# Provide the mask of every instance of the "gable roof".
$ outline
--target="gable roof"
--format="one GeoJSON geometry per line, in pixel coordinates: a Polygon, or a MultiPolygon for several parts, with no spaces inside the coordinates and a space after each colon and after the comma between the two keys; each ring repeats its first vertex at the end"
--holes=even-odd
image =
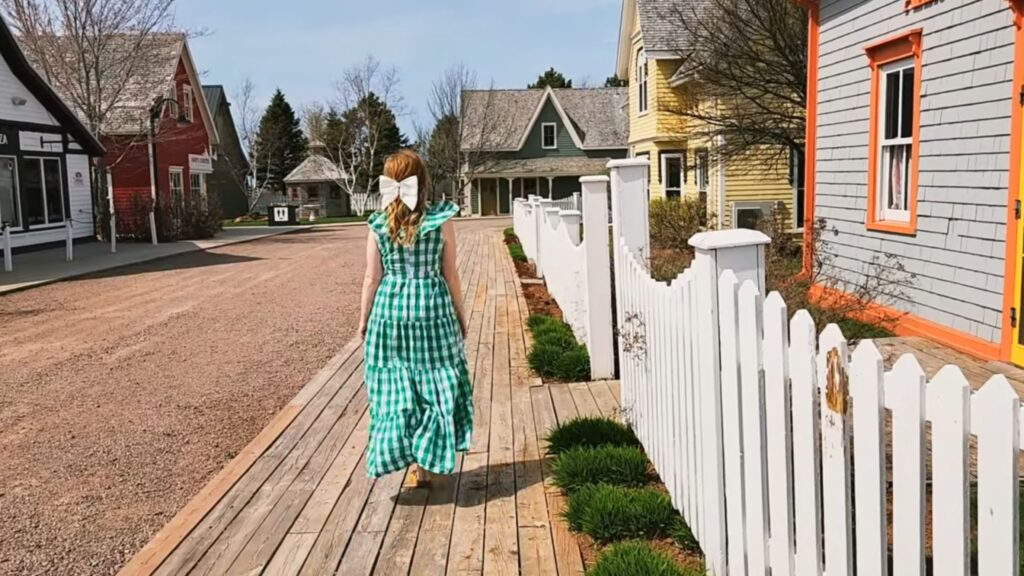
{"type": "Polygon", "coordinates": [[[628,73],[632,49],[634,32],[640,34],[645,51],[649,59],[679,59],[679,52],[691,48],[691,40],[685,28],[680,25],[679,19],[690,14],[700,14],[709,9],[712,0],[624,0],[620,24],[618,55],[616,72],[619,77],[625,77],[628,73]],[[633,31],[634,20],[639,20],[639,30],[633,31]]]}
{"type": "Polygon", "coordinates": [[[545,105],[550,102],[561,118],[575,145],[581,149],[608,149],[627,147],[628,119],[623,108],[629,93],[626,88],[557,89],[545,88],[518,90],[476,90],[463,92],[463,150],[516,151],[522,148],[545,105]]]}
{"type": "MultiPolygon", "coordinates": [[[[105,39],[107,53],[129,52],[133,54],[119,70],[108,70],[112,76],[122,74],[127,78],[111,108],[107,112],[101,131],[109,135],[135,135],[147,130],[149,109],[156,100],[164,96],[173,84],[177,73],[179,61],[183,63],[190,79],[190,84],[198,93],[193,102],[199,105],[202,118],[212,145],[218,141],[217,135],[185,34],[179,33],[154,33],[142,38],[126,34],[105,39]]],[[[73,104],[84,99],[74,97],[84,83],[74,77],[63,83],[59,77],[52,77],[54,88],[73,104]]],[[[52,42],[49,46],[53,52],[46,58],[55,61],[61,58],[74,58],[71,47],[63,54],[63,42],[52,42]]],[[[44,71],[48,70],[47,62],[36,62],[37,68],[44,71]]],[[[77,66],[67,66],[67,70],[82,71],[77,66]]]]}
{"type": "Polygon", "coordinates": [[[8,64],[13,73],[46,108],[47,110],[90,156],[97,157],[105,155],[105,150],[103,146],[32,66],[19,47],[15,38],[1,15],[0,18],[0,54],[8,64]]]}
{"type": "Polygon", "coordinates": [[[316,183],[329,182],[336,182],[344,178],[344,172],[328,158],[318,154],[311,154],[294,170],[284,178],[284,182],[288,184],[316,183]]]}
{"type": "Polygon", "coordinates": [[[222,85],[204,85],[202,88],[207,104],[212,116],[215,118],[219,113],[221,104],[226,101],[226,97],[224,89],[222,85]]]}

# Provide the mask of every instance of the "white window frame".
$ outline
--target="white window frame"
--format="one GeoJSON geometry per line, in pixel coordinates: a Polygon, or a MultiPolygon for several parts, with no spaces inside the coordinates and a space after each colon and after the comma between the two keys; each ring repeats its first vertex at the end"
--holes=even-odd
{"type": "MultiPolygon", "coordinates": [[[[35,225],[29,225],[24,220],[22,223],[22,230],[28,225],[30,230],[34,230],[59,227],[64,226],[67,219],[67,208],[64,201],[64,173],[62,159],[56,156],[24,156],[21,161],[39,161],[41,182],[43,193],[43,199],[44,216],[46,220],[45,224],[35,225]],[[56,222],[50,222],[49,214],[47,208],[47,199],[49,195],[46,184],[45,172],[43,169],[43,162],[46,160],[53,160],[57,162],[59,175],[58,182],[60,186],[59,194],[61,199],[60,203],[61,207],[61,220],[56,222]]],[[[19,174],[18,191],[19,195],[19,199],[23,200],[22,195],[23,189],[20,182],[20,172],[19,174]]],[[[24,219],[24,211],[19,204],[19,208],[22,212],[22,216],[24,219]]]]}
{"type": "Polygon", "coordinates": [[[169,185],[170,199],[174,206],[177,206],[177,199],[184,201],[184,167],[173,166],[168,168],[169,180],[169,185]],[[177,197],[175,193],[175,176],[179,177],[178,178],[177,197]]]}
{"type": "MultiPolygon", "coordinates": [[[[876,193],[877,218],[881,221],[910,223],[910,201],[909,196],[913,154],[917,152],[913,148],[913,125],[918,121],[916,117],[911,119],[910,136],[885,139],[886,106],[888,94],[888,74],[899,73],[901,77],[898,85],[902,91],[903,86],[902,75],[903,71],[908,69],[916,73],[916,62],[913,56],[883,65],[880,69],[878,116],[878,178],[876,193]],[[904,159],[905,180],[903,184],[903,201],[907,207],[903,210],[890,208],[886,183],[890,181],[891,175],[888,166],[886,150],[898,146],[906,146],[909,152],[904,159]]],[[[898,126],[902,126],[902,115],[906,112],[902,108],[903,97],[898,97],[899,115],[896,121],[898,126]]]]}
{"type": "Polygon", "coordinates": [[[189,193],[195,195],[198,191],[198,197],[200,200],[202,206],[207,207],[207,189],[206,174],[199,172],[190,172],[189,185],[189,193]],[[197,180],[198,182],[198,186],[196,186],[197,180]]]}
{"type": "Polygon", "coordinates": [[[805,173],[806,167],[805,160],[806,156],[802,159],[796,148],[791,148],[790,153],[790,178],[793,191],[793,209],[792,213],[793,225],[793,230],[799,232],[804,231],[804,219],[799,217],[801,211],[805,210],[806,188],[805,173]],[[800,185],[801,180],[804,180],[804,186],[800,185]]]}
{"type": "Polygon", "coordinates": [[[541,148],[547,150],[553,150],[558,149],[558,124],[554,122],[546,122],[541,124],[541,148]],[[550,146],[546,144],[546,132],[549,127],[553,130],[552,137],[553,142],[550,146]]]}
{"type": "Polygon", "coordinates": [[[710,153],[708,149],[704,148],[696,149],[695,156],[695,184],[697,191],[698,200],[705,209],[707,209],[710,187],[711,176],[710,169],[710,153]]]}
{"type": "Polygon", "coordinates": [[[638,112],[641,116],[649,111],[649,68],[645,48],[640,48],[637,53],[636,62],[636,78],[638,97],[638,112]]]}
{"type": "Polygon", "coordinates": [[[189,122],[194,122],[193,108],[194,102],[192,89],[190,85],[184,84],[182,87],[182,97],[184,118],[189,122]]]}
{"type": "Polygon", "coordinates": [[[667,180],[668,170],[667,168],[669,159],[679,159],[679,189],[672,188],[671,190],[678,192],[678,198],[682,199],[685,191],[687,182],[686,175],[686,160],[687,162],[686,152],[681,151],[679,152],[666,152],[660,154],[660,170],[659,174],[662,187],[663,194],[665,198],[669,198],[668,178],[667,180]]]}
{"type": "Polygon", "coordinates": [[[747,210],[756,210],[760,212],[762,220],[771,213],[771,208],[770,203],[755,201],[738,201],[732,203],[732,214],[731,229],[738,229],[739,212],[747,210]]]}
{"type": "MultiPolygon", "coordinates": [[[[12,198],[14,204],[15,216],[17,219],[17,226],[11,226],[10,230],[15,231],[19,231],[24,229],[24,224],[22,220],[21,207],[22,209],[21,193],[19,177],[19,169],[20,169],[17,156],[0,155],[0,162],[9,161],[13,164],[13,171],[14,193],[12,198]]],[[[0,213],[0,224],[1,226],[6,217],[4,214],[0,213]]]]}

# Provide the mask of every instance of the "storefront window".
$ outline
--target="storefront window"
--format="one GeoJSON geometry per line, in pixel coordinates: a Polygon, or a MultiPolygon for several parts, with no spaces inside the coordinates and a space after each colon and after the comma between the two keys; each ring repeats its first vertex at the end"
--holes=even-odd
{"type": "Polygon", "coordinates": [[[62,180],[59,160],[55,158],[25,158],[22,164],[21,183],[21,198],[25,205],[26,220],[29,227],[56,224],[64,222],[64,209],[62,180]]]}
{"type": "Polygon", "coordinates": [[[0,224],[6,222],[12,229],[21,227],[18,205],[16,160],[12,157],[0,157],[0,224]]]}

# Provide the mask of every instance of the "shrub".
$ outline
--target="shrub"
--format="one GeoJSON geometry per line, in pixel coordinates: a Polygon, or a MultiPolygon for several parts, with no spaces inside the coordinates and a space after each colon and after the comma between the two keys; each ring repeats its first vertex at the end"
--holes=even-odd
{"type": "Polygon", "coordinates": [[[555,364],[555,377],[566,382],[585,382],[591,379],[590,359],[586,346],[575,344],[563,352],[555,364]]]}
{"type": "Polygon", "coordinates": [[[666,554],[655,550],[645,543],[631,542],[616,545],[600,556],[596,565],[586,572],[586,576],[700,576],[700,573],[691,569],[684,569],[675,564],[672,558],[666,554]]]}
{"type": "Polygon", "coordinates": [[[591,448],[607,446],[626,446],[639,447],[640,443],[631,429],[622,423],[606,418],[581,417],[568,421],[554,429],[547,435],[548,454],[557,455],[574,448],[584,447],[591,448]]]}
{"type": "Polygon", "coordinates": [[[516,237],[516,235],[514,230],[515,229],[510,227],[503,230],[503,233],[506,238],[512,238],[516,237]]]}
{"type": "Polygon", "coordinates": [[[589,448],[581,447],[568,450],[558,456],[553,463],[553,483],[567,493],[571,494],[583,486],[595,484],[607,484],[626,487],[643,487],[651,481],[648,462],[645,454],[637,447],[604,446],[597,448],[589,448]]]}
{"type": "Polygon", "coordinates": [[[637,489],[601,484],[581,487],[569,497],[568,505],[563,515],[572,530],[586,534],[600,545],[629,539],[656,539],[672,535],[683,522],[672,506],[671,500],[667,494],[652,488],[637,489]]]}
{"type": "Polygon", "coordinates": [[[555,377],[556,372],[555,368],[564,352],[562,347],[554,345],[542,343],[535,343],[528,355],[528,361],[531,368],[535,373],[542,377],[546,377],[550,378],[555,377]]]}
{"type": "Polygon", "coordinates": [[[527,325],[535,335],[537,330],[550,325],[560,323],[555,318],[548,316],[539,314],[535,314],[528,317],[527,321],[527,325]]]}
{"type": "Polygon", "coordinates": [[[528,259],[521,245],[517,243],[508,243],[508,248],[511,258],[516,262],[526,262],[528,259]]]}
{"type": "Polygon", "coordinates": [[[709,216],[705,208],[697,198],[683,198],[681,199],[656,199],[651,202],[649,210],[650,234],[651,247],[656,250],[661,249],[680,249],[689,250],[688,242],[693,235],[711,228],[709,216]]]}

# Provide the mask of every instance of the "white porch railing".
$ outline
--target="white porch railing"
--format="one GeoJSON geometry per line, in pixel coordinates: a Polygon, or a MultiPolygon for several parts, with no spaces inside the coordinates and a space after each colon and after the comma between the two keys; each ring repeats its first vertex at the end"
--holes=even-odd
{"type": "Polygon", "coordinates": [[[581,177],[582,197],[582,211],[560,209],[550,200],[533,197],[515,200],[513,204],[513,226],[527,256],[535,265],[538,277],[543,278],[551,295],[558,303],[565,321],[571,326],[579,341],[586,343],[590,357],[592,379],[606,379],[614,377],[610,260],[607,239],[607,196],[608,178],[604,176],[581,177]],[[581,224],[588,232],[581,244],[581,224]]]}
{"type": "Polygon", "coordinates": [[[362,216],[369,212],[378,211],[381,207],[381,197],[379,193],[353,193],[350,197],[352,210],[357,216],[362,216]]]}
{"type": "Polygon", "coordinates": [[[570,196],[556,200],[552,200],[552,207],[567,211],[577,211],[582,212],[582,196],[580,192],[575,192],[570,196]]]}
{"type": "Polygon", "coordinates": [[[920,576],[930,574],[956,576],[970,575],[972,550],[977,553],[977,575],[1019,575],[1019,455],[1022,417],[1019,397],[1004,376],[997,375],[975,393],[958,367],[946,365],[929,383],[916,357],[906,354],[887,372],[878,349],[869,341],[861,342],[852,354],[838,326],[830,325],[818,336],[811,315],[801,310],[792,316],[779,294],[764,295],[764,236],[747,230],[700,234],[691,241],[698,254],[692,267],[670,284],[652,280],[647,267],[648,246],[646,161],[613,161],[611,165],[622,406],[678,507],[701,543],[713,575],[822,576],[871,575],[920,576]],[[976,454],[976,486],[972,485],[972,454],[976,454]],[[972,494],[976,494],[976,520],[971,513],[972,494]]]}

